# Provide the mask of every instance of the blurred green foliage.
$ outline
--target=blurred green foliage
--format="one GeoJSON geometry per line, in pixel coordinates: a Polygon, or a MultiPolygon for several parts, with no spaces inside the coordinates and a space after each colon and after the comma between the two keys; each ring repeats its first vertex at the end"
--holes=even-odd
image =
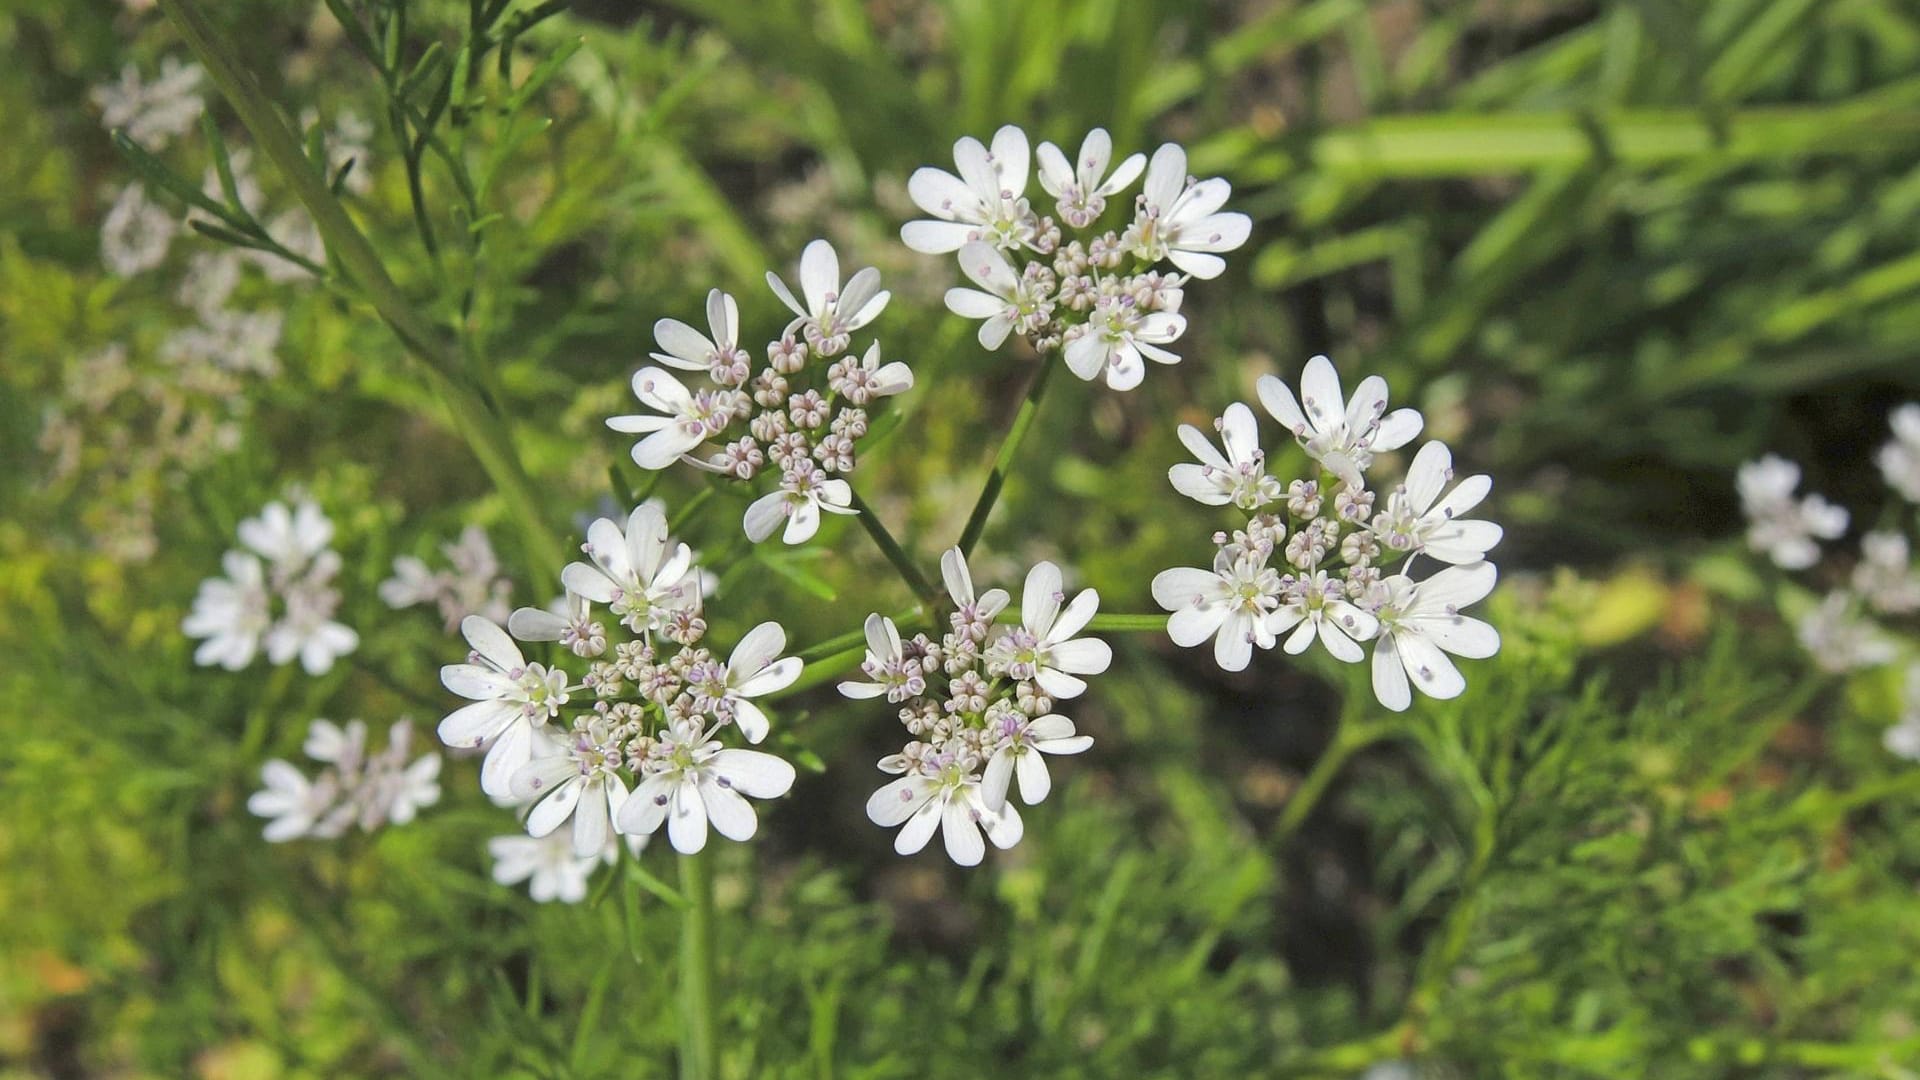
{"type": "MultiPolygon", "coordinates": [[[[1438,1076],[1905,1077],[1920,1063],[1919,776],[1880,751],[1875,703],[1842,700],[1748,604],[1760,588],[1729,553],[1732,466],[1768,446],[1808,460],[1826,491],[1859,493],[1886,403],[1920,392],[1920,13],[1898,0],[1499,2],[988,0],[581,1],[514,40],[497,94],[550,74],[511,122],[476,109],[456,154],[487,177],[470,199],[443,159],[421,152],[419,203],[370,68],[324,4],[262,0],[221,16],[281,112],[374,117],[370,191],[348,201],[407,298],[456,339],[507,415],[549,523],[561,530],[611,492],[691,498],[689,477],[642,478],[601,428],[660,316],[691,317],[712,285],[739,295],[749,328],[779,324],[758,278],[824,234],[896,289],[881,336],[919,375],[906,423],[862,465],[861,489],[927,563],[959,530],[1029,369],[1019,355],[984,355],[938,301],[952,268],[899,247],[906,174],[1006,121],[1060,142],[1103,124],[1125,150],[1179,139],[1258,222],[1227,278],[1192,294],[1185,361],[1131,396],[1057,382],[976,564],[991,577],[1040,555],[1067,558],[1115,611],[1145,610],[1152,572],[1196,559],[1203,525],[1166,512],[1173,434],[1317,351],[1387,377],[1474,470],[1494,474],[1509,585],[1494,602],[1508,645],[1462,699],[1382,720],[1358,672],[1267,657],[1237,678],[1138,634],[1075,719],[1101,739],[1011,852],[966,875],[931,854],[900,861],[862,817],[878,720],[820,693],[793,700],[781,719],[826,766],[719,863],[729,1076],[1349,1076],[1403,1058],[1438,1076]],[[1312,815],[1285,811],[1304,783],[1320,799],[1312,815]]],[[[131,178],[85,92],[184,49],[164,19],[137,2],[22,0],[0,16],[0,113],[10,121],[0,174],[0,767],[0,1077],[669,1076],[676,1047],[671,906],[621,882],[579,908],[535,904],[488,881],[484,838],[512,827],[451,763],[444,801],[408,828],[270,848],[242,806],[263,757],[293,752],[312,716],[436,719],[447,641],[433,616],[386,613],[373,596],[391,558],[485,523],[515,568],[530,554],[414,362],[351,286],[248,290],[286,312],[280,372],[244,384],[240,450],[163,468],[156,416],[124,406],[84,418],[76,468],[56,472],[43,429],[87,381],[83,359],[118,341],[145,365],[181,314],[169,286],[104,273],[97,234],[112,192],[131,178]],[[195,669],[177,622],[241,517],[298,483],[336,516],[360,655],[322,679],[195,669]]],[[[852,529],[798,555],[745,548],[737,494],[719,494],[688,527],[743,621],[777,609],[798,643],[819,642],[907,599],[852,529]]],[[[416,0],[398,56],[412,69],[463,41],[467,4],[416,0]]],[[[210,148],[190,133],[166,160],[198,177],[210,148]]],[[[247,142],[231,108],[212,105],[228,146],[247,142]]],[[[259,165],[269,202],[291,206],[290,189],[259,165]]]]}

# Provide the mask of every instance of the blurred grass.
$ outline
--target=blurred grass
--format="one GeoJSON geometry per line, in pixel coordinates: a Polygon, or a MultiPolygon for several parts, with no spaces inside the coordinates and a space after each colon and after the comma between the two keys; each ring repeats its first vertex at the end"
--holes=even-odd
{"type": "MultiPolygon", "coordinates": [[[[1270,837],[1335,721],[1366,722],[1364,673],[1267,661],[1242,679],[1139,635],[1076,720],[1102,739],[1011,854],[978,875],[893,856],[859,814],[884,724],[823,694],[794,700],[781,717],[828,765],[721,867],[732,1076],[1344,1076],[1402,1054],[1457,1076],[1897,1076],[1916,1059],[1914,787],[1879,750],[1873,708],[1804,680],[1789,645],[1731,600],[1716,546],[1737,529],[1730,470],[1766,446],[1810,461],[1815,487],[1858,496],[1886,403],[1919,393],[1920,13],[1895,0],[1772,0],[1450,3],[925,0],[585,3],[529,37],[518,67],[583,38],[536,108],[553,123],[503,157],[481,259],[436,265],[416,243],[403,174],[377,141],[373,192],[354,208],[404,290],[440,321],[470,320],[556,528],[632,475],[601,427],[659,316],[688,317],[714,284],[738,294],[751,329],[782,321],[758,279],[823,234],[897,290],[879,332],[921,380],[907,423],[863,465],[861,489],[928,561],[957,534],[1031,360],[982,354],[937,301],[952,268],[899,248],[903,177],[1006,121],[1062,143],[1099,123],[1126,149],[1186,141],[1197,172],[1227,175],[1257,228],[1225,279],[1191,290],[1185,360],[1129,397],[1056,384],[982,549],[983,576],[1063,552],[1115,611],[1144,610],[1153,571],[1197,558],[1205,524],[1166,513],[1173,432],[1322,350],[1349,372],[1381,371],[1473,468],[1496,476],[1509,648],[1464,698],[1381,730],[1332,781],[1327,804],[1282,845],[1270,837]],[[1601,584],[1545,576],[1567,563],[1601,584]]],[[[101,274],[97,223],[124,174],[84,95],[132,59],[149,73],[178,40],[136,4],[26,0],[0,16],[0,105],[13,147],[0,162],[0,456],[0,586],[0,1076],[667,1076],[673,920],[654,902],[546,909],[487,882],[483,838],[510,825],[449,768],[447,801],[414,826],[338,846],[267,847],[240,807],[261,756],[292,751],[312,715],[430,716],[439,627],[381,616],[370,597],[390,555],[478,519],[510,547],[508,518],[379,324],[323,290],[289,299],[284,375],[251,384],[246,451],[181,480],[113,472],[43,484],[36,428],[84,355],[115,339],[148,353],[178,316],[169,288],[101,274]],[[374,671],[343,668],[319,683],[197,672],[173,627],[240,516],[299,481],[337,513],[374,671]],[[128,566],[96,550],[135,496],[155,503],[156,556],[128,566]]],[[[745,621],[772,607],[808,645],[906,601],[844,524],[813,554],[746,552],[733,493],[712,500],[689,534],[726,576],[718,616],[745,621]]],[[[375,112],[363,69],[317,5],[273,0],[228,20],[280,104],[375,112]]],[[[412,50],[458,30],[462,5],[416,3],[412,50]]],[[[436,230],[452,235],[451,184],[428,171],[436,230]]],[[[657,488],[676,507],[694,490],[680,475],[657,488]]]]}

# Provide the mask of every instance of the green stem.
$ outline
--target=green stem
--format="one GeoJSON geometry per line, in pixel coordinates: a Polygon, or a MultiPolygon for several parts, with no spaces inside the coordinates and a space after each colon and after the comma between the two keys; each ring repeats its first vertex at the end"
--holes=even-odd
{"type": "Polygon", "coordinates": [[[678,536],[695,517],[700,509],[715,495],[716,488],[710,483],[690,497],[672,517],[670,523],[670,531],[678,536]]]}
{"type": "Polygon", "coordinates": [[[707,853],[680,855],[681,892],[686,901],[680,945],[680,984],[682,1011],[680,1076],[685,1080],[708,1080],[717,1075],[718,1052],[714,986],[715,941],[713,915],[713,892],[707,853]]]}
{"type": "Polygon", "coordinates": [[[1087,630],[1121,633],[1136,632],[1164,632],[1168,624],[1168,614],[1159,614],[1112,613],[1108,614],[1097,614],[1090,620],[1087,630]]]}
{"type": "Polygon", "coordinates": [[[275,164],[313,218],[330,252],[410,353],[420,360],[446,407],[455,430],[466,441],[501,494],[511,506],[535,573],[544,578],[556,577],[564,560],[559,536],[547,528],[541,506],[502,421],[466,381],[458,355],[446,347],[441,331],[416,311],[387,272],[377,253],[306,157],[298,139],[231,47],[221,39],[195,0],[160,0],[160,5],[251,134],[262,153],[275,164]]]}
{"type": "Polygon", "coordinates": [[[938,606],[941,595],[911,557],[889,532],[872,509],[857,492],[850,489],[852,506],[857,512],[857,518],[911,590],[930,610],[938,606]]]}
{"type": "Polygon", "coordinates": [[[1051,378],[1053,370],[1063,363],[1055,358],[1042,356],[1040,368],[1029,387],[1020,407],[997,453],[993,467],[965,525],[958,545],[963,555],[970,554],[979,539],[1006,480],[1013,458],[1035,418],[1040,401],[1051,378]]]}
{"type": "Polygon", "coordinates": [[[1304,824],[1344,765],[1360,750],[1386,736],[1387,730],[1379,726],[1355,724],[1342,724],[1334,739],[1287,802],[1270,836],[1270,842],[1276,846],[1286,843],[1304,824]]]}

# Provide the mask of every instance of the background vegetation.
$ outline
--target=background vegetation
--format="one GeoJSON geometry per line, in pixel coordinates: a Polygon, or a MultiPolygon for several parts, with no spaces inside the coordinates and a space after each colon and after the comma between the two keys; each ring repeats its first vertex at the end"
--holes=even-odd
{"type": "MultiPolygon", "coordinates": [[[[727,1073],[736,1076],[1351,1076],[1402,1059],[1424,1076],[1911,1077],[1920,1066],[1920,774],[1880,749],[1892,691],[1823,680],[1796,651],[1740,541],[1732,468],[1770,447],[1809,463],[1816,487],[1865,508],[1887,407],[1920,393],[1920,12],[1898,0],[1401,1],[581,0],[515,39],[502,94],[543,72],[514,121],[479,116],[459,136],[491,180],[471,205],[443,163],[423,152],[421,222],[376,76],[324,4],[259,0],[215,13],[285,113],[354,111],[377,125],[355,211],[399,283],[495,379],[547,520],[561,526],[636,476],[601,427],[660,316],[693,317],[711,285],[739,295],[753,327],[778,319],[759,278],[823,234],[896,289],[881,336],[919,375],[908,424],[862,463],[863,490],[927,564],[958,530],[1028,370],[1016,356],[984,354],[937,302],[952,268],[899,246],[906,174],[1006,121],[1062,143],[1103,124],[1126,150],[1182,140],[1198,173],[1227,175],[1256,230],[1223,280],[1193,294],[1184,362],[1130,396],[1059,382],[981,550],[988,568],[1062,556],[1119,611],[1146,611],[1151,573],[1195,560],[1198,527],[1164,482],[1174,434],[1318,351],[1386,377],[1473,469],[1493,474],[1505,585],[1491,605],[1508,644],[1460,700],[1384,718],[1355,670],[1267,655],[1237,678],[1149,633],[1116,638],[1120,658],[1075,718],[1099,740],[1014,850],[967,874],[932,853],[902,861],[860,812],[890,720],[816,693],[781,718],[823,765],[720,862],[727,1073]]],[[[428,552],[470,520],[490,527],[526,604],[538,596],[514,516],[444,420],[429,379],[357,296],[248,279],[251,302],[286,312],[278,371],[176,406],[235,408],[238,445],[171,465],[166,391],[89,407],[87,358],[116,341],[142,357],[185,318],[170,286],[101,269],[99,231],[111,194],[133,176],[86,96],[125,66],[189,55],[168,21],[135,0],[16,0],[0,18],[0,379],[0,1077],[670,1076],[674,1067],[673,912],[625,887],[588,906],[537,905],[488,881],[484,839],[511,826],[451,762],[444,801],[412,825],[336,842],[268,846],[242,805],[262,758],[293,753],[313,715],[433,721],[446,706],[432,673],[451,646],[431,614],[386,614],[373,595],[395,552],[428,552]],[[320,679],[194,669],[178,621],[242,517],[299,484],[337,517],[357,660],[320,679]],[[82,431],[75,465],[58,469],[45,429],[65,417],[82,431]]],[[[906,600],[856,527],[798,555],[746,551],[727,495],[690,527],[726,590],[778,609],[798,643],[822,641],[906,600]]],[[[415,0],[399,55],[409,68],[463,40],[468,5],[415,0]]],[[[190,133],[167,160],[197,177],[212,151],[190,133]]],[[[231,150],[248,140],[210,87],[210,113],[231,150]]],[[[294,205],[282,178],[260,165],[269,204],[294,205]]],[[[679,507],[695,489],[676,474],[657,491],[679,507]]]]}

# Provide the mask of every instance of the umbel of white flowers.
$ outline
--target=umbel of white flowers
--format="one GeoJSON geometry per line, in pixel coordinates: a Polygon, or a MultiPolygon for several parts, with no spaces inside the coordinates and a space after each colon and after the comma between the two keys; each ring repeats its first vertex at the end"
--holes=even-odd
{"type": "Polygon", "coordinates": [[[931,218],[907,223],[900,233],[907,247],[928,254],[958,253],[960,270],[976,287],[949,289],[945,302],[954,313],[983,321],[978,340],[992,350],[1017,332],[1041,352],[1059,350],[1070,370],[1084,381],[1103,376],[1111,388],[1128,391],[1143,382],[1147,360],[1173,365],[1181,358],[1166,347],[1184,334],[1183,289],[1190,278],[1214,279],[1226,266],[1219,253],[1238,249],[1250,235],[1251,221],[1245,214],[1221,210],[1232,191],[1224,179],[1197,180],[1188,175],[1185,150],[1171,143],[1160,146],[1150,161],[1136,152],[1112,168],[1112,139],[1103,128],[1087,133],[1074,160],[1049,141],[1037,148],[1039,184],[1054,201],[1054,216],[1038,214],[1026,195],[1032,160],[1026,133],[1011,125],[998,129],[989,146],[965,136],[953,147],[957,176],[939,168],[921,167],[909,178],[908,195],[931,218]],[[1145,180],[1125,222],[1100,230],[1110,204],[1145,172],[1145,180]]]}
{"type": "Polygon", "coordinates": [[[1388,386],[1378,375],[1366,378],[1347,399],[1331,360],[1317,355],[1306,364],[1298,396],[1274,375],[1258,381],[1259,400],[1317,467],[1308,475],[1283,482],[1269,473],[1253,409],[1235,402],[1215,424],[1219,447],[1197,428],[1182,425],[1179,438],[1199,461],[1174,465],[1168,474],[1176,491],[1205,505],[1231,508],[1245,519],[1243,527],[1214,533],[1215,554],[1210,568],[1171,568],[1152,582],[1154,599],[1171,614],[1167,630],[1177,645],[1196,646],[1212,638],[1216,662],[1226,671],[1244,670],[1256,647],[1300,654],[1317,642],[1339,661],[1359,662],[1372,644],[1372,684],[1380,703],[1396,711],[1410,707],[1413,687],[1434,698],[1456,697],[1466,682],[1449,655],[1477,659],[1494,656],[1501,642],[1494,627],[1461,611],[1491,593],[1498,573],[1484,557],[1503,537],[1499,525],[1469,517],[1490,492],[1491,480],[1482,474],[1455,481],[1450,450],[1438,441],[1421,445],[1401,482],[1390,489],[1371,489],[1369,475],[1383,455],[1409,444],[1422,430],[1423,419],[1414,409],[1387,410],[1388,386]],[[1422,575],[1421,557],[1440,566],[1422,575]]]}
{"type": "Polygon", "coordinates": [[[872,407],[913,387],[913,373],[904,362],[884,362],[877,340],[858,356],[849,351],[853,334],[875,320],[890,301],[876,268],[863,268],[842,282],[838,255],[826,240],[815,240],[804,249],[800,265],[799,297],[774,273],[767,273],[768,286],[794,316],[758,363],[742,345],[736,299],[716,289],[708,293],[706,332],[673,318],[655,324],[657,366],[642,367],[632,378],[633,394],[652,412],[611,417],[606,424],[615,431],[639,435],[631,456],[640,467],[657,471],[680,461],[747,483],[771,467],[779,473],[778,487],[748,506],[742,527],[756,544],[779,530],[787,544],[802,544],[818,532],[822,513],[853,514],[851,489],[843,477],[856,467],[856,444],[869,433],[872,407]],[[665,368],[703,374],[708,385],[691,387],[665,368]]]}
{"type": "Polygon", "coordinates": [[[1107,643],[1078,636],[1098,610],[1098,593],[1088,588],[1067,601],[1058,567],[1046,561],[1035,565],[1026,578],[1018,624],[1001,625],[994,621],[1010,600],[1002,588],[977,594],[963,554],[955,547],[942,557],[942,573],[953,608],[950,630],[936,641],[923,633],[904,640],[892,620],[876,613],[866,619],[867,656],[860,667],[867,679],[840,683],[840,691],[850,699],[887,698],[911,737],[899,753],[880,759],[879,769],[899,777],[876,791],[866,805],[870,819],[884,827],[901,826],[894,846],[902,855],[920,851],[938,829],[954,863],[976,866],[986,851],[981,835],[1003,850],[1017,844],[1024,834],[1021,816],[1007,797],[1011,785],[1029,806],[1044,799],[1052,787],[1045,756],[1078,754],[1092,745],[1089,737],[1077,734],[1072,719],[1055,711],[1055,701],[1078,697],[1088,686],[1081,676],[1105,672],[1112,658],[1107,643]]]}
{"type": "Polygon", "coordinates": [[[329,547],[335,528],[314,502],[302,500],[291,509],[280,501],[269,504],[258,516],[241,522],[237,532],[243,547],[223,555],[224,576],[206,579],[181,627],[188,636],[203,639],[194,655],[195,663],[236,671],[248,666],[263,648],[271,664],[283,665],[297,658],[308,674],[318,676],[330,670],[337,658],[352,652],[359,643],[357,632],[333,619],[341,599],[332,584],[341,567],[341,557],[329,547]]]}
{"type": "MultiPolygon", "coordinates": [[[[647,836],[664,827],[674,848],[686,854],[703,850],[710,829],[738,841],[755,833],[758,819],[748,800],[782,797],[796,778],[792,766],[772,754],[727,745],[732,737],[758,744],[768,735],[769,719],[753,700],[785,688],[801,675],[801,660],[782,656],[786,636],[778,623],[764,622],[750,630],[724,658],[709,651],[697,568],[686,545],[669,542],[664,509],[652,503],[635,508],[624,523],[603,517],[591,523],[582,550],[588,560],[567,565],[561,577],[568,594],[556,611],[521,607],[504,628],[481,616],[468,616],[460,626],[471,648],[464,662],[442,668],[442,684],[471,703],[446,716],[438,735],[449,746],[482,752],[481,787],[494,800],[523,806],[528,835],[542,839],[567,827],[576,860],[602,860],[614,835],[647,836]],[[559,659],[581,661],[578,673],[527,659],[520,643],[554,643],[559,659]]],[[[546,866],[555,896],[571,891],[569,871],[530,849],[514,850],[513,876],[522,880],[546,866]]]]}
{"type": "Polygon", "coordinates": [[[277,843],[305,837],[324,839],[338,838],[355,825],[368,833],[388,823],[399,825],[411,822],[419,810],[438,802],[441,758],[431,750],[408,762],[414,725],[404,718],[391,725],[387,749],[377,754],[368,753],[366,724],[356,719],[342,727],[322,718],[312,721],[303,749],[307,756],[325,767],[312,779],[284,759],[268,760],[260,771],[264,788],[250,796],[247,805],[252,814],[271,819],[263,832],[266,840],[277,843]]]}
{"type": "MultiPolygon", "coordinates": [[[[1887,749],[1904,758],[1920,761],[1920,639],[1892,627],[1920,613],[1920,565],[1916,564],[1910,530],[1916,520],[1913,507],[1920,506],[1920,402],[1898,406],[1890,415],[1891,439],[1876,452],[1875,461],[1894,496],[1909,505],[1886,517],[1891,523],[1863,534],[1853,562],[1823,576],[1843,581],[1797,615],[1796,630],[1800,642],[1820,669],[1840,674],[1906,664],[1905,705],[1885,734],[1887,749]]],[[[1802,478],[1800,466],[1772,453],[1740,466],[1735,483],[1748,524],[1747,544],[1785,571],[1813,570],[1822,561],[1821,543],[1844,537],[1851,519],[1847,511],[1817,494],[1795,495],[1802,478]]]]}

